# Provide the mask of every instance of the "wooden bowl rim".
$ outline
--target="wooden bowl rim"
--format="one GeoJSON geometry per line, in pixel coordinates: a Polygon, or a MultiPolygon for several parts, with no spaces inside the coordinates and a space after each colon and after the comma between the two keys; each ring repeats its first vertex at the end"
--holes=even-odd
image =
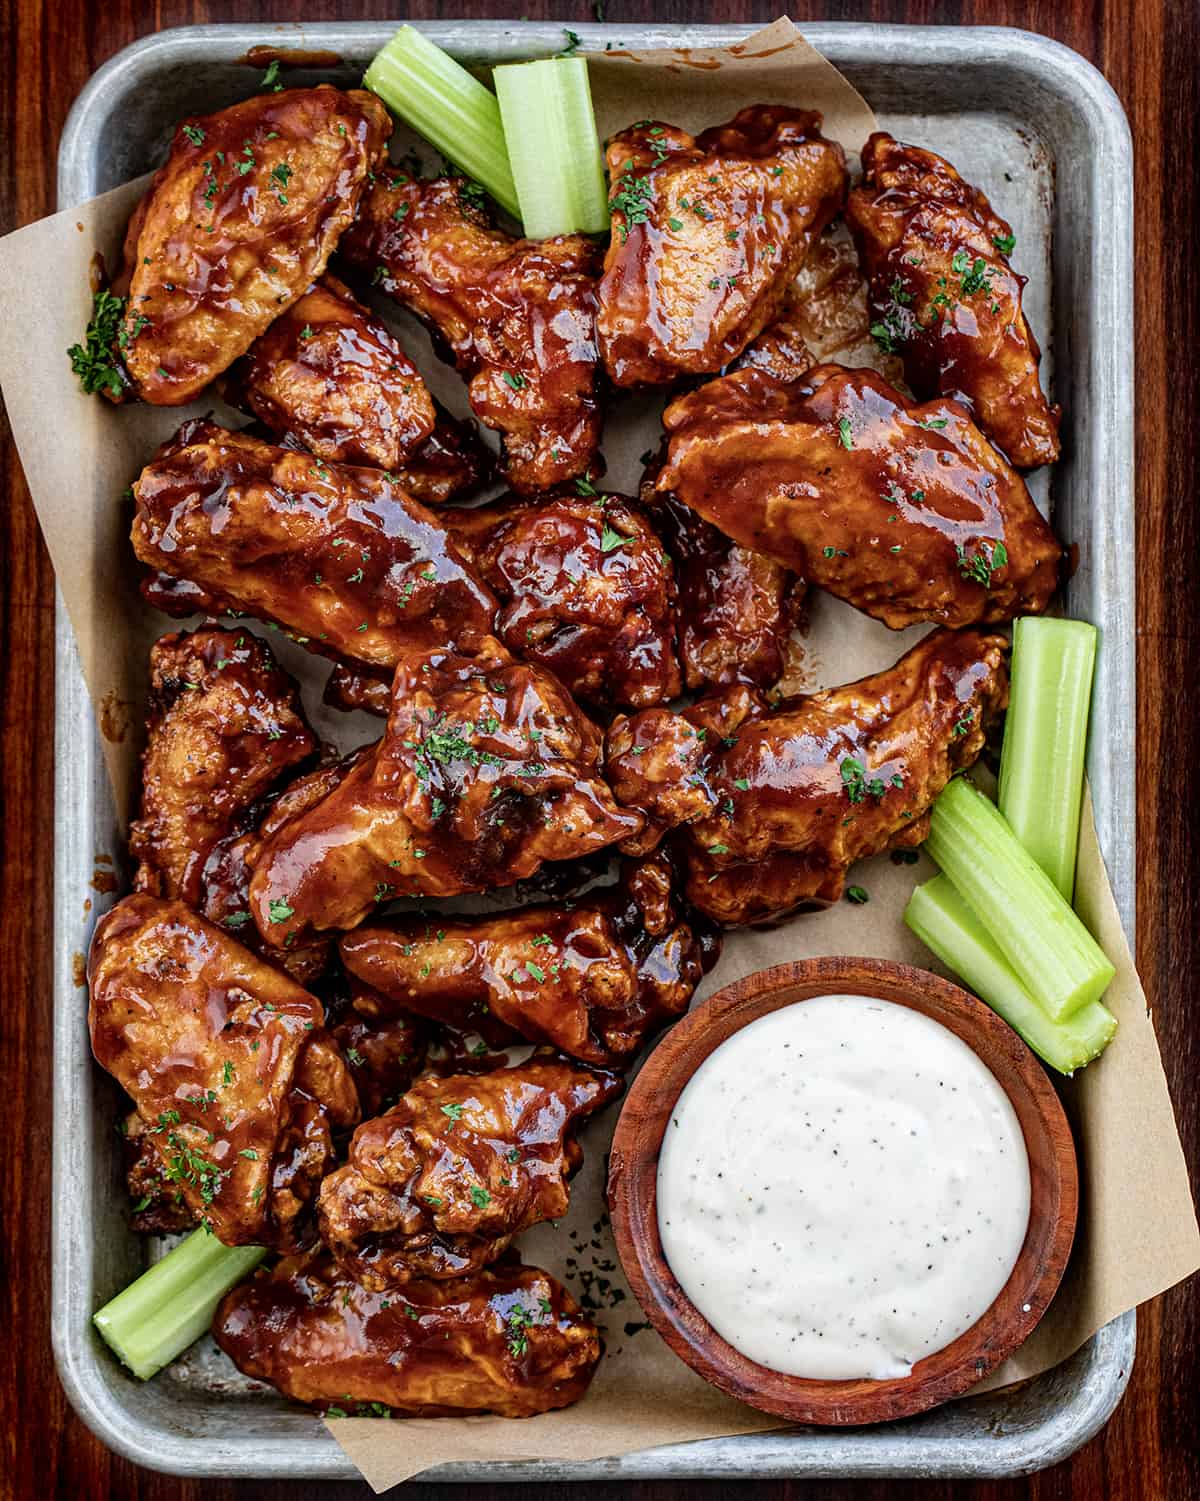
{"type": "Polygon", "coordinates": [[[841,956],[799,960],[753,973],[722,988],[676,1024],[657,1045],[628,1091],[612,1139],[607,1196],[617,1248],[629,1283],[648,1319],[676,1354],[714,1386],[746,1404],[791,1421],[820,1425],[858,1425],[908,1417],[966,1393],[1005,1359],[1032,1333],[1058,1288],[1072,1247],[1078,1209],[1078,1171],[1073,1139],[1058,1095],[1034,1053],[996,1013],[962,988],[926,970],[892,961],[841,956]],[[820,1380],[786,1375],[750,1360],[719,1335],[685,1294],[664,1257],[657,1222],[657,1164],[663,1133],[681,1091],[701,1063],[736,1030],[781,1007],[830,994],[860,994],[904,1004],[945,1025],[971,1047],[1008,1095],[1021,1125],[1030,1166],[1030,1217],[1025,1240],[1006,1284],[980,1319],[949,1345],[919,1361],[907,1378],[820,1380]]]}

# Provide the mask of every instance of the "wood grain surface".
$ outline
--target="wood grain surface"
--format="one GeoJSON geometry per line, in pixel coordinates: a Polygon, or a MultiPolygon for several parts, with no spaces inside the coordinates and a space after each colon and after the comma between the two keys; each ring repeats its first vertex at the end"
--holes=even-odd
{"type": "MultiPolygon", "coordinates": [[[[1200,804],[1191,780],[1200,767],[1200,699],[1192,694],[1200,646],[1200,494],[1200,209],[1195,162],[1200,8],[1194,0],[792,0],[793,18],[1012,25],[1048,34],[1094,60],[1117,89],[1130,116],[1136,155],[1138,721],[1124,730],[1138,736],[1139,966],[1151,1000],[1190,1164],[1200,1159],[1200,1029],[1193,990],[1200,950],[1200,884],[1194,879],[1200,804]]],[[[108,1454],[73,1415],[56,1380],[49,1338],[50,934],[54,829],[52,783],[53,580],[16,456],[0,418],[3,545],[0,552],[0,984],[0,1496],[41,1501],[136,1497],[149,1501],[291,1501],[296,1486],[177,1481],[143,1472],[108,1454]]],[[[1137,1361],[1127,1396],[1105,1431],[1070,1461],[1030,1480],[990,1483],[686,1482],[520,1488],[538,1501],[666,1501],[715,1496],[760,1501],[971,1497],[972,1501],[1192,1499],[1200,1496],[1200,1454],[1194,1405],[1200,1385],[1200,1291],[1194,1281],[1141,1311],[1137,1361]]],[[[139,35],[172,25],[219,21],[368,19],[388,12],[374,0],[159,0],[0,0],[0,233],[53,211],[56,144],[71,101],[96,67],[139,35]]],[[[607,0],[610,21],[765,23],[785,7],[781,0],[607,0]]],[[[582,22],[594,14],[587,0],[464,0],[444,7],[417,0],[406,18],[511,16],[582,22]]],[[[517,1494],[508,1488],[416,1485],[403,1492],[414,1501],[501,1501],[517,1494]]],[[[365,1485],[321,1487],[322,1497],[365,1496],[365,1485]]]]}

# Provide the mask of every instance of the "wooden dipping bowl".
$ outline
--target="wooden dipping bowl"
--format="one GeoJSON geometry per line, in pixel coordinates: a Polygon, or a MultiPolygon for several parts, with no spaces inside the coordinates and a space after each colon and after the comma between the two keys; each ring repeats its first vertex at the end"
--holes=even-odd
{"type": "Polygon", "coordinates": [[[629,1282],[648,1319],[677,1354],[709,1382],[736,1399],[790,1421],[821,1425],[857,1425],[903,1418],[964,1394],[1013,1352],[1036,1326],[1059,1286],[1073,1241],[1078,1201],[1077,1164],[1070,1130],[1057,1096],[1038,1060],[1018,1035],[987,1006],[952,983],[920,969],[882,960],[837,957],[810,959],[761,971],[723,989],[674,1026],[654,1050],[629,1090],[613,1137],[607,1193],[618,1250],[629,1282]],[[770,1011],[815,997],[842,993],[859,994],[903,1004],[940,1022],[973,1049],[1007,1093],[1025,1136],[1031,1183],[1030,1218],[1025,1240],[1008,1282],[982,1317],[948,1346],[920,1360],[907,1378],[811,1380],[783,1374],[746,1358],[719,1335],[686,1296],[664,1258],[657,1220],[657,1166],[662,1137],[679,1095],[698,1066],[733,1033],[770,1011]]]}

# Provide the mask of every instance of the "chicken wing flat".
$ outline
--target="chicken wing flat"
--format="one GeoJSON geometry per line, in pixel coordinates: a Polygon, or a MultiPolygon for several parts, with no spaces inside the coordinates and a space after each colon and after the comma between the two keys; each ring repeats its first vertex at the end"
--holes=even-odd
{"type": "Polygon", "coordinates": [[[1039,382],[1040,349],[1021,308],[1025,279],[1012,271],[1008,258],[1016,242],[1009,224],[995,213],[984,194],[963,180],[946,159],[878,132],[870,137],[862,153],[864,179],[849,197],[846,217],[859,245],[869,278],[873,333],[885,349],[901,354],[909,383],[919,398],[959,394],[968,400],[980,427],[1017,468],[1033,468],[1057,459],[1059,408],[1050,406],[1039,382]]]}
{"type": "Polygon", "coordinates": [[[733,120],[694,137],[679,128],[645,121],[611,138],[606,155],[612,189],[612,236],[599,289],[598,329],[602,362],[618,386],[670,383],[683,376],[718,372],[772,320],[816,238],[843,205],[848,181],[842,147],[820,136],[821,115],[784,106],[757,106],[741,110],[733,120]]]}
{"type": "Polygon", "coordinates": [[[277,663],[269,648],[251,633],[205,627],[193,633],[181,632],[161,637],[151,649],[148,736],[142,763],[142,814],[130,830],[130,851],[138,863],[134,889],[199,905],[203,866],[215,844],[233,828],[239,815],[263,796],[285,772],[314,753],[317,742],[305,718],[296,683],[277,663]]]}
{"type": "Polygon", "coordinates": [[[308,1232],[307,1215],[320,1181],[333,1164],[332,1130],[350,1128],[360,1117],[357,1097],[340,1052],[324,1028],[322,1005],[311,995],[181,903],[135,893],[102,917],[93,937],[88,964],[90,1033],[95,1057],[132,1096],[143,1127],[161,1158],[163,1175],[224,1244],[294,1249],[308,1232]]]}
{"type": "Polygon", "coordinates": [[[262,334],[225,376],[222,393],[232,404],[252,413],[274,433],[294,435],[309,452],[324,460],[394,470],[433,433],[436,419],[433,401],[424,381],[392,334],[328,272],[262,334]]]}
{"type": "Polygon", "coordinates": [[[1019,475],[985,439],[960,403],[944,398],[918,406],[908,403],[873,370],[817,365],[798,381],[783,384],[761,370],[744,368],[674,400],[663,415],[669,438],[666,462],[656,482],[743,546],[760,551],[894,629],[929,620],[950,626],[998,622],[1045,609],[1057,585],[1062,549],[1019,475]]]}
{"type": "Polygon", "coordinates": [[[491,1268],[464,1279],[415,1282],[383,1292],[369,1290],[344,1275],[326,1253],[288,1259],[234,1288],[217,1306],[212,1337],[243,1373],[269,1382],[292,1400],[354,1414],[429,1416],[490,1412],[517,1419],[572,1404],[585,1392],[602,1352],[599,1332],[564,1288],[545,1272],[515,1262],[491,1268]]]}
{"type": "Polygon", "coordinates": [[[697,984],[716,957],[709,933],[697,931],[673,898],[671,865],[661,857],[626,868],[618,886],[571,903],[527,907],[493,917],[393,922],[365,926],[341,940],[343,964],[371,987],[376,999],[358,1005],[369,1015],[386,1016],[397,1008],[411,1009],[463,1031],[490,1019],[529,1039],[599,1066],[629,1061],[651,1032],[685,1010],[697,984]]]}
{"type": "Polygon", "coordinates": [[[681,825],[688,874],[687,895],[696,908],[718,922],[732,924],[774,919],[802,905],[824,906],[840,898],[850,864],[891,847],[909,847],[924,841],[931,804],[954,773],[974,763],[983,748],[986,727],[1007,704],[1004,638],[943,630],[930,633],[891,668],[844,687],[793,697],[771,707],[757,694],[741,686],[677,714],[658,708],[615,721],[608,735],[607,773],[620,801],[644,809],[657,832],[681,825]]]}
{"type": "Polygon", "coordinates": [[[595,463],[602,416],[596,393],[595,283],[600,253],[588,239],[574,235],[539,241],[516,239],[492,227],[479,199],[465,179],[414,179],[402,173],[380,174],[339,248],[345,258],[371,275],[375,283],[431,326],[468,382],[472,410],[481,421],[501,434],[504,472],[509,485],[523,493],[547,490],[587,472],[595,463]]]}
{"type": "Polygon", "coordinates": [[[743,682],[765,687],[775,684],[785,672],[789,639],[798,620],[805,593],[805,582],[773,559],[738,544],[670,494],[660,495],[654,489],[654,476],[648,477],[644,493],[674,563],[678,600],[678,647],[688,691],[743,682]]]}
{"type": "Polygon", "coordinates": [[[490,630],[496,602],[436,517],[376,469],[336,465],[201,421],[185,423],[140,475],[134,487],[137,510],[131,535],[137,558],[158,572],[142,584],[146,599],[169,613],[239,612],[277,623],[313,651],[391,668],[406,649],[456,640],[490,630]]]}
{"type": "Polygon", "coordinates": [[[355,977],[350,977],[351,1007],[330,1029],[350,1067],[364,1115],[368,1117],[378,1114],[408,1089],[423,1067],[427,1055],[430,1027],[421,1017],[391,1008],[392,1014],[373,1020],[358,1008],[357,1001],[364,997],[370,1004],[370,988],[355,977]]]}
{"type": "Polygon", "coordinates": [[[381,903],[395,896],[448,896],[505,885],[533,874],[543,861],[579,858],[631,835],[641,826],[641,818],[618,808],[600,774],[601,731],[584,716],[555,678],[533,665],[515,663],[501,643],[485,638],[477,653],[434,651],[406,658],[396,670],[390,716],[383,739],[357,760],[326,798],[266,834],[252,860],[251,910],[263,936],[277,947],[296,941],[311,929],[352,928],[381,903]]]}
{"type": "Polygon", "coordinates": [[[381,1289],[418,1279],[462,1277],[496,1260],[522,1230],[565,1214],[569,1204],[568,1181],[583,1160],[575,1134],[582,1122],[622,1092],[621,1077],[560,1059],[535,1056],[523,1064],[486,1073],[427,1078],[414,1085],[390,1112],[362,1124],[354,1134],[347,1163],[323,1180],[319,1200],[319,1233],[344,1272],[367,1288],[381,1289]]]}
{"type": "Polygon", "coordinates": [[[554,672],[577,699],[601,708],[650,706],[679,696],[681,679],[675,648],[675,586],[659,535],[636,503],[616,494],[588,495],[558,495],[527,501],[510,496],[476,509],[440,513],[457,538],[465,538],[482,577],[501,601],[494,632],[516,654],[554,672]]]}
{"type": "Polygon", "coordinates": [[[384,156],[393,125],[386,111],[373,94],[322,87],[263,93],[211,115],[192,118],[177,127],[166,163],[159,169],[127,229],[121,287],[129,296],[117,343],[132,385],[143,400],[160,405],[182,405],[194,399],[319,278],[337,241],[353,217],[368,178],[384,156]]]}

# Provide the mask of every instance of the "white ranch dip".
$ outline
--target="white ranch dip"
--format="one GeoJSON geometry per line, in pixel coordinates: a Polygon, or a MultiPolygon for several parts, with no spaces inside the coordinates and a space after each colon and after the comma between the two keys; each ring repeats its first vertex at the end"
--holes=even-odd
{"type": "Polygon", "coordinates": [[[1006,1093],[972,1050],[941,1024],[905,1006],[872,998],[848,995],[821,997],[781,1008],[745,1026],[712,1053],[684,1087],[666,1130],[657,1177],[658,1219],[665,1258],[687,1295],[719,1333],[746,1356],[783,1374],[828,1379],[906,1376],[918,1360],[948,1345],[984,1313],[1008,1279],[1023,1243],[1029,1215],[1029,1169],[1022,1132],[1006,1093]]]}

